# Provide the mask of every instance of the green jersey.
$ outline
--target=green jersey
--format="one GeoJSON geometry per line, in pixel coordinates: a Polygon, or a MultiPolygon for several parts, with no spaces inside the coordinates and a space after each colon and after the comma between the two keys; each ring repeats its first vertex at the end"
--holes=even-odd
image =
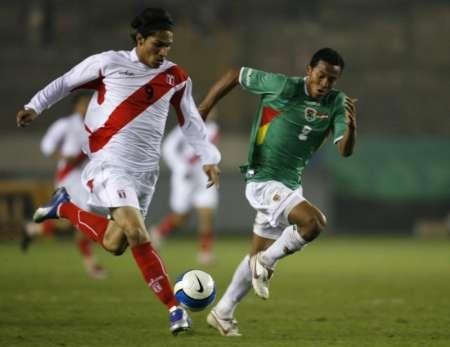
{"type": "Polygon", "coordinates": [[[301,185],[301,178],[304,169],[313,154],[327,138],[332,133],[335,143],[343,137],[347,127],[345,116],[345,93],[334,89],[320,100],[313,99],[307,95],[304,78],[296,77],[288,77],[284,75],[265,72],[246,67],[240,70],[239,82],[244,89],[261,96],[257,112],[253,122],[248,157],[248,164],[241,168],[248,181],[260,181],[277,180],[293,190],[301,185]]]}

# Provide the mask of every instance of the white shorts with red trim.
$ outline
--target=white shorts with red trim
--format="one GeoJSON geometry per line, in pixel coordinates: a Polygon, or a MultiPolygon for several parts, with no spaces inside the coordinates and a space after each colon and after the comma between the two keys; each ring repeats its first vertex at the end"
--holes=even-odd
{"type": "Polygon", "coordinates": [[[254,223],[253,232],[260,237],[271,239],[277,239],[286,227],[290,225],[288,219],[288,215],[295,206],[306,200],[303,196],[302,186],[295,190],[290,189],[283,184],[277,181],[266,181],[264,182],[249,182],[246,186],[246,197],[250,204],[257,212],[254,223]]]}
{"type": "Polygon", "coordinates": [[[109,162],[97,160],[91,160],[84,169],[82,176],[82,180],[84,185],[89,191],[88,205],[93,207],[112,208],[130,206],[140,210],[143,216],[146,216],[155,188],[156,183],[159,175],[159,169],[151,170],[147,172],[129,172],[126,168],[109,163],[109,162]]]}
{"type": "Polygon", "coordinates": [[[202,171],[191,174],[192,175],[176,173],[171,176],[171,186],[170,205],[172,210],[177,213],[185,213],[194,208],[206,208],[215,209],[218,204],[218,191],[215,185],[206,189],[207,181],[207,175],[202,171]]]}
{"type": "Polygon", "coordinates": [[[83,185],[81,179],[82,168],[78,168],[71,171],[71,172],[64,176],[64,178],[55,182],[55,188],[61,187],[65,187],[71,198],[72,202],[82,209],[88,209],[87,201],[89,197],[88,191],[83,185]]]}

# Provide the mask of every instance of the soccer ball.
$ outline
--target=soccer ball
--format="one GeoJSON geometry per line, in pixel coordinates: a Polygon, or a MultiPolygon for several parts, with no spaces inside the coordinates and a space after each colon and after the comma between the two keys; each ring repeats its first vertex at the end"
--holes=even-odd
{"type": "Polygon", "coordinates": [[[216,294],[215,283],[210,274],[200,270],[190,270],[179,275],[176,280],[174,287],[174,294],[179,302],[183,307],[192,311],[201,311],[214,301],[216,294]]]}

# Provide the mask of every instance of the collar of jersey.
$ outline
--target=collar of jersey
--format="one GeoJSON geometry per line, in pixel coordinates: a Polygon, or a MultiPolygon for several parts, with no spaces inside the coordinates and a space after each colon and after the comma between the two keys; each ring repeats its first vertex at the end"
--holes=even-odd
{"type": "Polygon", "coordinates": [[[140,62],[136,52],[136,47],[134,48],[130,51],[130,58],[132,62],[140,62]]]}

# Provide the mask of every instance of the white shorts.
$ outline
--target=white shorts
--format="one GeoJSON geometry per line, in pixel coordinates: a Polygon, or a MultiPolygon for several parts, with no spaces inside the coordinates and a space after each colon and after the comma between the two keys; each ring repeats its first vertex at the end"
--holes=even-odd
{"type": "Polygon", "coordinates": [[[215,209],[218,204],[218,191],[215,185],[206,189],[207,181],[207,175],[201,172],[195,175],[189,176],[176,173],[171,175],[171,185],[170,206],[173,212],[184,214],[192,208],[208,208],[215,209]]]}
{"type": "Polygon", "coordinates": [[[277,181],[266,181],[264,182],[249,182],[246,186],[246,197],[250,204],[257,212],[254,223],[253,232],[260,237],[271,239],[277,239],[286,227],[290,225],[288,218],[290,211],[297,205],[306,200],[303,196],[302,186],[295,190],[290,189],[283,184],[277,181]]]}
{"type": "Polygon", "coordinates": [[[55,182],[55,188],[65,187],[71,198],[72,202],[82,209],[87,210],[88,208],[87,202],[89,197],[88,191],[83,186],[81,178],[82,168],[77,168],[69,173],[62,179],[55,182]]]}
{"type": "Polygon", "coordinates": [[[86,166],[82,174],[82,181],[84,186],[89,192],[88,205],[94,207],[113,208],[126,206],[130,206],[140,210],[143,216],[146,216],[155,188],[156,183],[159,175],[159,168],[148,172],[132,172],[123,167],[116,166],[108,162],[102,161],[91,160],[86,166]]]}

